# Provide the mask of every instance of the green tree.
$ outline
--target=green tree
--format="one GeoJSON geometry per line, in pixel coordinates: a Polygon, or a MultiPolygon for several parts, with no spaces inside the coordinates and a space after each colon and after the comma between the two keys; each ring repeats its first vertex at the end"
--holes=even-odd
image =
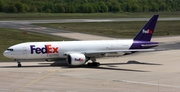
{"type": "Polygon", "coordinates": [[[144,12],[148,12],[149,10],[149,6],[145,4],[142,4],[142,11],[144,12]]]}
{"type": "Polygon", "coordinates": [[[5,2],[2,0],[0,0],[0,12],[3,12],[3,7],[5,6],[5,2]]]}
{"type": "Polygon", "coordinates": [[[159,11],[159,5],[155,2],[151,2],[150,7],[150,11],[157,12],[159,11]]]}
{"type": "Polygon", "coordinates": [[[45,13],[51,13],[51,9],[47,9],[46,8],[45,13]]]}
{"type": "Polygon", "coordinates": [[[94,11],[94,9],[92,5],[90,4],[82,4],[84,5],[80,6],[80,8],[83,14],[84,13],[93,13],[94,11]]]}
{"type": "Polygon", "coordinates": [[[131,12],[132,6],[132,4],[127,2],[124,2],[121,6],[122,11],[127,12],[131,12]]]}
{"type": "MultiPolygon", "coordinates": [[[[122,12],[120,11],[127,12],[147,12],[170,11],[180,11],[180,0],[0,0],[0,12],[4,12],[3,11],[4,10],[7,10],[15,12],[41,12],[60,13],[69,13],[82,12],[86,13],[107,12],[122,12]],[[16,8],[16,9],[13,7],[14,5],[16,8]]],[[[4,11],[5,12],[7,12],[8,11],[4,11]]]]}
{"type": "Polygon", "coordinates": [[[162,2],[161,4],[160,2],[160,10],[162,11],[166,11],[167,9],[166,3],[162,2]]]}
{"type": "Polygon", "coordinates": [[[95,12],[94,8],[92,4],[88,4],[88,13],[94,13],[95,12]]]}
{"type": "Polygon", "coordinates": [[[114,5],[112,8],[112,12],[117,13],[115,12],[120,12],[121,10],[119,5],[114,5]]]}
{"type": "Polygon", "coordinates": [[[107,12],[108,10],[108,8],[104,2],[100,2],[99,4],[100,8],[99,12],[107,12]]]}
{"type": "Polygon", "coordinates": [[[37,8],[33,5],[31,6],[30,7],[29,12],[37,12],[37,8]]]}
{"type": "Polygon", "coordinates": [[[67,5],[69,4],[65,5],[65,13],[75,13],[76,11],[75,7],[71,4],[72,5],[67,5]]]}
{"type": "Polygon", "coordinates": [[[65,9],[63,5],[62,4],[58,4],[54,6],[57,7],[55,9],[55,13],[65,13],[65,9]]]}
{"type": "Polygon", "coordinates": [[[24,12],[29,12],[30,9],[28,5],[26,4],[24,4],[24,12]]]}
{"type": "Polygon", "coordinates": [[[120,12],[121,10],[120,3],[117,1],[112,1],[114,0],[110,1],[110,3],[111,7],[110,5],[111,12],[116,13],[116,12],[120,12]]]}
{"type": "Polygon", "coordinates": [[[70,13],[76,13],[76,10],[74,6],[72,4],[70,7],[70,13]]]}
{"type": "Polygon", "coordinates": [[[45,13],[50,13],[54,11],[53,8],[53,4],[49,3],[51,4],[47,3],[49,4],[45,4],[43,8],[43,11],[47,12],[45,13]]]}
{"type": "Polygon", "coordinates": [[[81,7],[82,14],[83,13],[88,13],[88,5],[87,4],[83,4],[81,7]]]}
{"type": "Polygon", "coordinates": [[[17,13],[18,12],[17,8],[13,5],[6,5],[5,7],[4,5],[3,11],[7,13],[17,13]]]}
{"type": "Polygon", "coordinates": [[[108,8],[108,12],[111,12],[112,10],[112,4],[109,2],[106,3],[106,4],[108,8]]]}
{"type": "Polygon", "coordinates": [[[133,4],[132,6],[132,10],[131,8],[132,12],[141,12],[141,8],[140,10],[141,7],[137,4],[133,4]]]}
{"type": "Polygon", "coordinates": [[[144,12],[148,12],[149,10],[149,5],[148,0],[142,0],[138,3],[141,4],[141,11],[144,12]]]}
{"type": "Polygon", "coordinates": [[[44,12],[43,7],[44,6],[40,6],[36,5],[35,7],[36,7],[38,12],[44,12]]]}
{"type": "Polygon", "coordinates": [[[92,5],[94,9],[94,12],[99,12],[100,11],[100,7],[98,3],[96,3],[92,4],[92,5]]]}
{"type": "Polygon", "coordinates": [[[24,12],[25,9],[23,3],[19,2],[15,4],[16,9],[17,7],[17,12],[20,13],[24,12]]]}

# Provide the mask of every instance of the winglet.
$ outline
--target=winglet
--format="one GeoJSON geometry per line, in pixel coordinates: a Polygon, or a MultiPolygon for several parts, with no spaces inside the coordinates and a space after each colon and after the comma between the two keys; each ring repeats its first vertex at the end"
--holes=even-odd
{"type": "Polygon", "coordinates": [[[159,15],[156,14],[151,17],[151,18],[146,24],[139,32],[134,38],[133,40],[136,41],[150,41],[154,31],[158,17],[159,15]]]}

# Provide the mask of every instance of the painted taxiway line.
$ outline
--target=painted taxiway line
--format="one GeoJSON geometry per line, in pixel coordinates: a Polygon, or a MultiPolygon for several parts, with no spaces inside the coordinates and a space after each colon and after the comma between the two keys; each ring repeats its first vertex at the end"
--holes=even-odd
{"type": "Polygon", "coordinates": [[[53,71],[37,79],[32,81],[32,82],[29,83],[17,90],[14,92],[19,92],[26,88],[39,81],[52,75],[57,71],[53,71]]]}
{"type": "Polygon", "coordinates": [[[139,84],[146,85],[155,86],[168,87],[176,88],[180,88],[180,86],[172,85],[162,84],[156,83],[142,82],[135,81],[121,80],[113,80],[111,81],[117,82],[121,82],[130,83],[139,84]]]}

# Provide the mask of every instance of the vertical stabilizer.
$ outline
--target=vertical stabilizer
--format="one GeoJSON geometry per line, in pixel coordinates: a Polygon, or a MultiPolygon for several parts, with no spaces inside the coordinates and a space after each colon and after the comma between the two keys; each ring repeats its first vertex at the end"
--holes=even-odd
{"type": "Polygon", "coordinates": [[[151,18],[146,24],[134,38],[133,40],[136,41],[150,41],[154,31],[158,17],[159,15],[156,14],[151,17],[151,18]]]}

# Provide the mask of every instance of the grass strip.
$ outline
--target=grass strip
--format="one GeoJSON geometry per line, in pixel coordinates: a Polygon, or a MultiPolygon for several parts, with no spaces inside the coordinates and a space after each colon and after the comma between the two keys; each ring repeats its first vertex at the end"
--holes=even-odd
{"type": "MultiPolygon", "coordinates": [[[[111,37],[122,38],[133,38],[145,24],[147,22],[141,21],[134,21],[130,22],[105,22],[87,23],[56,23],[38,24],[34,24],[36,25],[45,27],[49,27],[59,29],[71,31],[85,33],[97,35],[107,36],[111,37]]],[[[165,36],[169,35],[171,36],[176,35],[180,35],[180,21],[158,21],[156,26],[154,35],[157,36],[165,36]]]]}

